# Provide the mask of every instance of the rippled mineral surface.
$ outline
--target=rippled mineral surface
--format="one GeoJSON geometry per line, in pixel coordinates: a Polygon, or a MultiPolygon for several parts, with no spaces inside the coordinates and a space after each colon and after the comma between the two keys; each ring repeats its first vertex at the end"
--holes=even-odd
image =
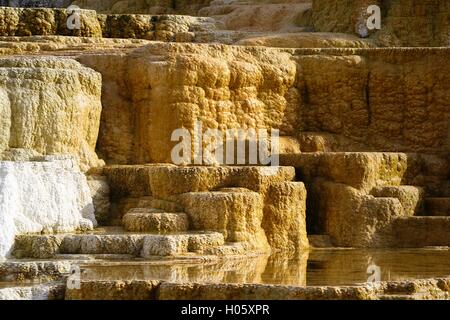
{"type": "Polygon", "coordinates": [[[450,299],[450,1],[405,0],[285,0],[213,1],[92,0],[0,1],[0,299],[450,299]]]}

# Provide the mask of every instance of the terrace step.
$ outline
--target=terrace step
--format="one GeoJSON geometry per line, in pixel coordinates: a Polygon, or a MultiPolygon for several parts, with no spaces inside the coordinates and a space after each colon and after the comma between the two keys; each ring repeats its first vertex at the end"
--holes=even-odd
{"type": "Polygon", "coordinates": [[[150,234],[134,234],[121,231],[114,229],[110,233],[108,228],[99,233],[85,234],[32,235],[25,235],[17,236],[13,252],[13,256],[20,258],[28,258],[43,259],[54,258],[60,255],[130,255],[136,257],[140,257],[149,258],[153,256],[175,256],[184,255],[192,253],[201,253],[214,247],[218,247],[224,245],[224,238],[221,233],[213,232],[199,232],[172,234],[168,235],[150,234]]]}
{"type": "Polygon", "coordinates": [[[41,284],[25,285],[19,286],[14,282],[12,283],[0,283],[0,300],[64,300],[64,296],[66,287],[63,282],[52,282],[41,284]]]}
{"type": "Polygon", "coordinates": [[[410,216],[421,215],[424,208],[425,192],[423,188],[414,186],[404,185],[399,186],[384,186],[376,187],[371,190],[371,195],[376,197],[395,198],[399,200],[403,208],[403,214],[406,216],[410,216]]]}
{"type": "Polygon", "coordinates": [[[386,295],[382,295],[378,296],[378,299],[381,300],[416,300],[415,296],[406,294],[390,294],[386,295]]]}
{"type": "Polygon", "coordinates": [[[189,220],[187,214],[183,213],[169,213],[158,209],[150,208],[133,208],[123,218],[122,223],[126,231],[133,232],[157,232],[162,233],[183,232],[189,230],[189,220]]]}
{"type": "Polygon", "coordinates": [[[181,213],[183,210],[181,206],[175,202],[166,200],[156,199],[152,197],[147,196],[145,197],[141,197],[137,199],[137,203],[136,208],[151,208],[160,210],[164,212],[170,212],[181,213]]]}
{"type": "Polygon", "coordinates": [[[393,221],[393,239],[395,239],[395,245],[399,247],[408,248],[435,247],[445,246],[446,247],[450,246],[450,217],[435,217],[427,216],[421,217],[417,216],[415,217],[409,217],[399,218],[393,221]]]}
{"type": "Polygon", "coordinates": [[[63,261],[78,261],[82,262],[101,261],[111,262],[129,261],[135,260],[137,258],[133,255],[127,254],[90,254],[86,255],[80,254],[58,254],[54,256],[54,260],[63,261]]]}
{"type": "Polygon", "coordinates": [[[428,216],[450,216],[450,198],[446,198],[442,197],[443,198],[427,198],[425,201],[426,207],[425,214],[428,216]]]}
{"type": "Polygon", "coordinates": [[[210,248],[205,251],[206,254],[217,256],[226,256],[241,255],[245,255],[249,250],[248,246],[244,243],[240,243],[239,242],[235,243],[227,243],[224,245],[210,248]]]}
{"type": "Polygon", "coordinates": [[[65,276],[69,275],[72,266],[70,261],[5,261],[0,263],[0,288],[2,283],[9,282],[17,284],[33,282],[44,282],[60,280],[65,276]]]}

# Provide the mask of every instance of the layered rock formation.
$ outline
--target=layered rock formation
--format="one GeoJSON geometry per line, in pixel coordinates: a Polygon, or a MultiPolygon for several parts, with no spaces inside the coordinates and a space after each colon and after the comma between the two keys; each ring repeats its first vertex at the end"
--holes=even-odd
{"type": "Polygon", "coordinates": [[[296,66],[290,55],[266,50],[255,51],[237,47],[229,47],[154,44],[137,51],[128,58],[113,57],[83,56],[80,61],[105,74],[104,101],[104,108],[109,110],[103,113],[101,136],[99,138],[99,151],[103,157],[117,163],[158,163],[171,162],[171,150],[177,143],[171,141],[172,132],[178,128],[187,128],[193,135],[196,122],[200,120],[205,128],[225,130],[241,128],[245,129],[262,127],[283,128],[282,134],[290,134],[294,125],[295,117],[292,113],[292,119],[286,118],[288,112],[295,113],[295,106],[285,101],[296,93],[288,89],[294,85],[296,66]],[[112,88],[119,88],[128,95],[118,98],[112,88]],[[111,62],[118,66],[116,71],[112,74],[108,72],[111,62]],[[159,138],[149,140],[150,136],[159,138]]]}
{"type": "Polygon", "coordinates": [[[371,34],[381,46],[448,46],[450,27],[449,21],[450,9],[448,2],[436,0],[426,1],[409,0],[403,1],[370,1],[366,0],[350,1],[340,1],[314,0],[313,5],[313,24],[316,31],[332,32],[356,33],[365,38],[371,34]],[[366,21],[372,13],[367,13],[368,5],[377,5],[381,8],[382,16],[382,29],[378,30],[369,30],[366,25],[366,21]]]}
{"type": "Polygon", "coordinates": [[[77,157],[81,166],[84,171],[101,164],[94,150],[98,134],[101,110],[100,92],[101,88],[101,76],[93,70],[89,69],[70,59],[60,59],[49,57],[35,58],[6,58],[0,59],[0,98],[0,151],[7,160],[11,159],[11,154],[21,154],[19,149],[28,150],[29,156],[25,151],[23,158],[12,158],[16,160],[29,160],[38,155],[70,154],[77,157]]]}
{"type": "Polygon", "coordinates": [[[91,230],[96,224],[90,191],[87,185],[86,177],[78,169],[76,162],[69,160],[55,160],[46,162],[0,162],[0,228],[2,232],[0,236],[0,257],[5,257],[13,247],[15,236],[20,234],[45,232],[51,233],[91,230]]]}
{"type": "Polygon", "coordinates": [[[449,50],[404,50],[393,52],[386,50],[345,50],[332,54],[312,54],[308,51],[284,51],[274,49],[182,44],[151,44],[125,57],[121,55],[103,56],[81,55],[80,61],[104,74],[105,84],[103,98],[104,110],[98,150],[107,161],[117,163],[171,162],[171,151],[177,142],[170,141],[173,130],[182,127],[188,129],[193,137],[196,122],[200,120],[204,127],[223,130],[238,128],[278,128],[282,136],[298,136],[302,143],[302,151],[383,151],[447,153],[449,149],[448,80],[447,63],[449,50]],[[128,94],[117,96],[117,89],[128,94]],[[116,66],[115,72],[110,72],[112,63],[116,66]]]}
{"type": "Polygon", "coordinates": [[[109,0],[100,2],[93,0],[82,0],[78,1],[74,1],[73,4],[78,5],[82,8],[92,9],[100,12],[113,13],[146,13],[151,14],[174,13],[188,15],[196,15],[199,9],[209,4],[212,0],[174,0],[176,1],[168,0],[149,0],[127,1],[109,0]]]}
{"type": "Polygon", "coordinates": [[[101,38],[132,38],[165,41],[189,41],[193,39],[193,31],[200,33],[215,30],[216,22],[209,18],[169,15],[171,16],[142,15],[133,15],[99,14],[95,11],[89,10],[78,10],[74,13],[68,9],[42,8],[7,8],[0,8],[0,28],[2,36],[30,36],[34,35],[45,36],[56,35],[101,38]],[[68,21],[72,19],[78,20],[79,26],[74,25],[69,28],[68,21]]]}
{"type": "MultiPolygon", "coordinates": [[[[0,255],[11,254],[16,260],[0,266],[0,281],[49,280],[63,281],[72,270],[55,271],[50,264],[28,265],[38,259],[67,262],[91,270],[84,274],[77,268],[74,275],[87,277],[77,292],[63,285],[0,290],[1,297],[110,298],[168,299],[181,297],[232,298],[440,298],[448,295],[445,279],[341,288],[306,288],[266,287],[264,283],[305,286],[317,268],[345,269],[350,257],[339,254],[330,261],[325,257],[337,247],[358,248],[358,275],[375,266],[369,248],[412,249],[407,255],[420,255],[419,268],[424,266],[424,251],[450,247],[450,88],[448,4],[444,1],[310,1],[294,0],[260,1],[78,1],[80,26],[73,30],[67,27],[69,1],[47,1],[44,5],[56,8],[13,8],[33,6],[34,1],[0,2],[8,7],[0,9],[0,79],[0,189],[0,255]],[[220,131],[213,139],[226,144],[226,153],[233,151],[226,166],[210,152],[207,132],[220,131]],[[381,30],[367,28],[367,6],[375,4],[381,7],[381,30]],[[263,162],[261,154],[245,154],[256,144],[271,147],[273,163],[263,162]],[[161,281],[237,282],[254,284],[236,285],[173,284],[161,281]],[[97,279],[99,265],[114,274],[104,281],[97,279]],[[130,279],[134,262],[142,268],[139,279],[130,279]],[[182,136],[190,137],[180,150],[182,136]],[[72,158],[70,162],[45,160],[72,158]],[[241,132],[256,134],[239,137],[241,132]],[[241,267],[252,271],[239,273],[241,267]]],[[[326,274],[324,279],[335,284],[347,283],[348,279],[326,274]]],[[[449,268],[442,258],[436,258],[442,269],[449,268]]],[[[440,277],[447,272],[440,269],[430,275],[440,277]]]]}
{"type": "Polygon", "coordinates": [[[292,168],[278,168],[275,174],[266,174],[269,168],[259,167],[218,167],[178,168],[174,166],[113,166],[102,169],[102,174],[106,176],[111,187],[112,197],[116,199],[117,211],[111,211],[109,223],[114,224],[133,207],[141,208],[150,207],[165,213],[185,212],[189,219],[190,225],[189,230],[208,230],[222,233],[226,242],[243,244],[250,250],[269,251],[268,244],[275,251],[298,251],[308,247],[305,219],[306,202],[306,191],[302,183],[291,182],[295,174],[292,168]]]}
{"type": "MultiPolygon", "coordinates": [[[[199,35],[200,42],[217,41],[229,43],[245,38],[266,38],[273,45],[273,35],[277,38],[277,46],[294,47],[307,45],[311,39],[292,41],[290,33],[295,33],[298,40],[303,31],[326,32],[325,37],[333,37],[334,43],[341,45],[348,42],[349,33],[364,38],[368,37],[379,46],[449,46],[449,4],[444,1],[435,0],[424,2],[416,0],[398,1],[374,1],[360,0],[356,1],[292,0],[270,1],[212,1],[208,0],[190,1],[94,1],[2,1],[0,5],[15,7],[54,7],[60,9],[55,17],[47,10],[43,9],[40,14],[42,19],[37,20],[38,24],[33,27],[35,32],[52,32],[50,26],[56,21],[63,21],[68,15],[65,9],[72,4],[86,10],[95,10],[102,14],[98,17],[101,22],[105,20],[103,14],[148,14],[154,15],[167,14],[187,14],[193,16],[207,16],[215,19],[220,30],[199,35]],[[366,10],[371,5],[378,5],[381,10],[381,30],[372,30],[367,27],[367,21],[372,13],[366,10]]],[[[100,35],[94,31],[85,32],[97,24],[92,12],[82,11],[81,15],[85,36],[100,35]]],[[[18,10],[23,13],[18,16],[9,10],[8,24],[12,24],[8,29],[14,29],[15,21],[30,19],[29,10],[18,10]]],[[[125,37],[149,37],[139,33],[128,33],[125,37]]],[[[69,31],[59,27],[57,31],[65,34],[78,33],[69,31]]],[[[148,24],[139,16],[137,25],[148,24]]],[[[126,19],[133,20],[137,19],[130,16],[126,19]]],[[[350,39],[357,42],[356,37],[350,39]]],[[[116,33],[122,32],[116,29],[116,33]]]]}

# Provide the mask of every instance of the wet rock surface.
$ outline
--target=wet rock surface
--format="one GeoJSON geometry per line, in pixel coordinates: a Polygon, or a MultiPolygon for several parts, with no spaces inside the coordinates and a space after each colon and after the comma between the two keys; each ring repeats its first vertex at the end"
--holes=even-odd
{"type": "MultiPolygon", "coordinates": [[[[199,1],[23,1],[0,1],[0,253],[0,299],[413,299],[449,299],[450,167],[449,7],[446,1],[325,1],[321,0],[199,1]],[[279,137],[279,148],[271,147],[280,163],[265,164],[261,150],[255,162],[251,154],[240,155],[232,138],[240,135],[236,130],[264,130],[279,137]],[[208,149],[205,133],[220,130],[213,140],[224,143],[228,166],[208,149]],[[367,6],[375,4],[381,8],[381,30],[368,30],[367,6]],[[173,135],[178,129],[191,138],[182,147],[183,161],[174,161],[174,150],[180,146],[173,135]],[[76,28],[69,28],[67,22],[75,18],[76,28]],[[80,7],[74,12],[66,8],[72,4],[80,7]]],[[[243,138],[246,154],[258,138],[243,138]]],[[[259,133],[262,141],[268,146],[269,137],[259,133]]]]}

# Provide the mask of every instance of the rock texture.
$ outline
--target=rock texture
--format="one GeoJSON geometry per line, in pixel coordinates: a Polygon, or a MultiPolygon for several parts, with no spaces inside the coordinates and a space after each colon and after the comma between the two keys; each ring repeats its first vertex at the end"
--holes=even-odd
{"type": "MultiPolygon", "coordinates": [[[[298,0],[96,1],[0,1],[0,35],[0,257],[11,252],[16,260],[0,264],[0,281],[12,281],[0,290],[0,298],[63,298],[64,284],[16,288],[16,282],[62,280],[67,276],[66,265],[54,265],[55,260],[86,268],[80,290],[66,289],[67,299],[224,299],[448,299],[448,280],[442,279],[393,282],[341,287],[307,287],[316,281],[326,285],[365,281],[368,271],[381,265],[383,278],[416,278],[402,257],[418,266],[420,277],[448,275],[448,256],[432,253],[450,247],[450,93],[449,2],[434,0],[349,1],[298,0]],[[279,138],[271,146],[282,166],[236,155],[236,143],[224,146],[234,164],[224,165],[210,153],[209,129],[223,132],[215,140],[227,143],[241,131],[264,130],[279,138]],[[368,5],[381,6],[381,30],[369,30],[366,22],[368,5]],[[80,28],[68,29],[68,4],[79,5],[80,28]],[[182,153],[176,133],[187,135],[182,153]],[[349,251],[336,250],[335,246],[358,249],[349,251]],[[175,160],[176,151],[183,155],[182,161],[175,160]]],[[[247,153],[257,137],[241,137],[247,153]]],[[[268,144],[268,137],[259,132],[260,142],[268,144]]]]}
{"type": "Polygon", "coordinates": [[[448,279],[437,279],[435,280],[427,280],[383,282],[376,286],[369,284],[362,286],[348,286],[334,287],[330,286],[316,287],[293,287],[280,285],[276,286],[252,284],[185,284],[165,282],[136,280],[137,281],[83,281],[81,285],[82,290],[66,289],[66,298],[70,300],[108,300],[112,299],[123,300],[178,300],[182,299],[191,300],[320,300],[389,300],[400,297],[411,300],[448,299],[448,279]]]}
{"type": "Polygon", "coordinates": [[[92,197],[94,207],[96,220],[101,224],[104,224],[107,220],[109,216],[110,206],[110,189],[106,178],[101,176],[93,175],[87,177],[87,181],[92,197]]]}
{"type": "Polygon", "coordinates": [[[71,15],[66,9],[55,9],[41,8],[37,9],[19,8],[0,8],[0,29],[3,36],[21,36],[44,35],[84,36],[89,37],[102,37],[102,30],[95,11],[83,10],[78,13],[80,28],[68,29],[68,20],[71,15]]]}
{"type": "MultiPolygon", "coordinates": [[[[307,212],[309,231],[313,233],[329,235],[336,246],[351,247],[395,247],[399,246],[414,247],[420,246],[418,241],[413,241],[413,232],[406,232],[400,238],[397,225],[417,225],[417,232],[426,230],[426,221],[419,222],[420,226],[414,223],[414,216],[424,214],[425,189],[405,184],[418,182],[423,179],[415,175],[418,170],[424,172],[421,156],[393,153],[326,153],[309,153],[285,155],[281,157],[281,164],[296,166],[298,175],[302,177],[308,188],[308,201],[309,207],[307,212]],[[411,242],[405,242],[402,238],[411,238],[411,242]]],[[[424,240],[423,243],[441,243],[446,246],[447,241],[445,236],[439,240],[428,242],[424,240]]],[[[423,239],[434,238],[426,232],[423,239]]],[[[448,173],[444,165],[443,177],[448,173]]]]}
{"type": "Polygon", "coordinates": [[[94,150],[98,134],[101,110],[100,92],[101,88],[101,76],[92,70],[82,66],[74,60],[49,57],[31,57],[27,58],[4,58],[0,59],[0,135],[0,152],[7,152],[11,149],[23,149],[33,151],[40,155],[54,155],[63,154],[74,155],[78,160],[83,171],[101,164],[94,150]]]}
{"type": "Polygon", "coordinates": [[[170,213],[157,209],[152,209],[136,208],[129,211],[124,215],[122,223],[123,223],[125,230],[135,232],[157,232],[161,233],[182,232],[189,230],[189,217],[184,213],[170,213]]]}
{"type": "Polygon", "coordinates": [[[304,184],[297,182],[282,182],[271,185],[267,192],[266,197],[267,204],[264,209],[264,217],[262,226],[266,233],[272,248],[280,250],[284,252],[294,252],[309,247],[306,224],[306,206],[307,192],[304,184]]]}
{"type": "Polygon", "coordinates": [[[0,7],[0,36],[49,36],[53,35],[101,38],[124,38],[141,39],[165,41],[190,42],[194,41],[195,34],[210,33],[216,31],[216,21],[212,18],[171,15],[115,14],[99,14],[95,11],[80,9],[74,12],[67,9],[47,8],[20,8],[0,7]],[[68,24],[75,16],[79,25],[69,28],[68,24]]]}
{"type": "Polygon", "coordinates": [[[0,256],[4,257],[11,250],[16,235],[25,233],[56,232],[68,232],[78,230],[92,230],[96,223],[92,201],[85,176],[79,170],[75,162],[71,161],[50,161],[48,162],[0,162],[0,227],[2,231],[0,235],[0,256]]]}
{"type": "Polygon", "coordinates": [[[127,255],[129,258],[137,257],[150,259],[166,257],[188,257],[194,254],[208,254],[209,250],[224,245],[224,239],[222,234],[215,232],[191,232],[163,235],[143,233],[125,233],[121,230],[113,229],[103,233],[77,234],[35,235],[21,235],[16,237],[16,241],[14,249],[12,253],[16,258],[52,259],[66,255],[88,255],[115,256],[127,255]]]}
{"type": "Polygon", "coordinates": [[[245,242],[256,248],[261,248],[268,247],[265,233],[261,226],[263,215],[263,199],[259,194],[251,192],[217,192],[189,193],[182,195],[182,202],[192,222],[192,228],[199,230],[214,230],[222,233],[227,242],[245,242]]]}
{"type": "Polygon", "coordinates": [[[367,37],[371,34],[381,46],[449,46],[449,3],[445,1],[434,0],[428,1],[409,0],[401,1],[370,1],[366,0],[348,1],[342,1],[314,0],[313,5],[313,23],[315,30],[325,32],[336,32],[355,33],[363,37],[367,37]],[[369,5],[380,5],[382,12],[382,26],[381,30],[373,32],[367,29],[365,23],[370,15],[366,11],[369,5]]]}
{"type": "Polygon", "coordinates": [[[18,283],[25,283],[31,281],[53,281],[60,280],[66,275],[70,274],[71,264],[69,261],[49,261],[27,262],[5,261],[0,263],[0,281],[5,282],[10,282],[14,281],[18,283]]]}
{"type": "Polygon", "coordinates": [[[440,152],[448,150],[448,124],[447,101],[439,98],[442,92],[449,92],[439,78],[446,76],[447,72],[441,73],[447,51],[438,50],[430,54],[425,51],[404,50],[374,54],[370,50],[365,53],[358,54],[352,53],[342,56],[298,56],[298,62],[301,69],[297,77],[297,87],[300,93],[300,109],[302,113],[300,126],[304,131],[325,132],[351,139],[355,143],[361,143],[367,147],[355,147],[356,151],[379,150],[385,151],[440,152]],[[432,88],[428,87],[427,82],[435,84],[432,88]],[[432,97],[429,104],[425,96],[432,97]],[[433,71],[436,67],[439,71],[433,71]]]}
{"type": "Polygon", "coordinates": [[[105,112],[102,121],[103,126],[99,140],[99,151],[106,159],[116,163],[162,163],[171,162],[171,150],[178,143],[170,141],[173,130],[183,127],[193,132],[196,121],[202,121],[204,128],[221,129],[269,127],[278,128],[286,121],[284,132],[288,133],[294,125],[285,116],[289,107],[287,99],[292,97],[288,87],[294,85],[296,66],[288,54],[276,53],[269,50],[256,51],[240,47],[158,44],[153,44],[140,50],[128,59],[114,57],[110,60],[99,57],[82,57],[82,62],[101,72],[108,70],[111,63],[116,63],[116,72],[105,76],[107,85],[128,93],[125,97],[106,98],[109,102],[104,103],[105,112]],[[113,116],[115,110],[121,113],[120,117],[113,116]],[[148,139],[149,135],[160,138],[148,139]]]}
{"type": "Polygon", "coordinates": [[[31,286],[13,287],[0,289],[0,300],[64,300],[64,285],[56,283],[57,284],[48,284],[31,286]]]}
{"type": "MultiPolygon", "coordinates": [[[[291,182],[295,175],[294,169],[289,167],[278,167],[274,168],[262,167],[181,167],[170,165],[149,165],[145,166],[107,166],[100,171],[107,177],[111,190],[111,196],[121,209],[121,214],[127,214],[124,218],[127,222],[132,216],[127,216],[131,208],[148,207],[157,207],[154,212],[183,211],[188,215],[191,229],[221,232],[227,242],[246,244],[249,250],[254,249],[267,252],[271,249],[275,251],[296,251],[308,248],[305,219],[306,203],[306,192],[303,182],[291,182]],[[146,197],[154,197],[150,200],[133,201],[133,198],[146,197]]],[[[144,208],[135,211],[143,212],[144,208]]]]}
{"type": "Polygon", "coordinates": [[[82,282],[80,290],[73,290],[67,289],[64,297],[68,300],[86,300],[90,299],[95,300],[137,300],[141,299],[150,300],[154,300],[156,295],[156,291],[159,285],[159,281],[152,281],[148,282],[144,281],[139,282],[127,281],[105,281],[101,282],[82,282]]]}
{"type": "Polygon", "coordinates": [[[290,51],[262,48],[184,44],[150,44],[125,58],[121,55],[103,56],[82,55],[79,61],[103,73],[104,84],[102,128],[98,145],[99,152],[109,163],[146,163],[171,162],[171,151],[178,142],[170,141],[173,130],[182,127],[188,129],[193,137],[196,121],[202,121],[203,127],[223,130],[235,128],[279,128],[281,136],[295,136],[311,133],[309,142],[302,143],[303,151],[378,151],[436,153],[445,153],[449,151],[448,75],[446,62],[450,51],[446,49],[420,50],[408,49],[395,51],[362,49],[340,50],[335,54],[305,50],[290,51]],[[118,96],[117,89],[127,94],[118,96]]]}
{"type": "Polygon", "coordinates": [[[223,29],[230,30],[251,31],[260,33],[274,32],[287,32],[304,31],[310,24],[310,17],[311,1],[299,0],[288,0],[268,1],[264,0],[236,1],[220,1],[210,1],[209,5],[199,10],[198,14],[201,16],[209,16],[215,18],[223,25],[223,29]]]}
{"type": "Polygon", "coordinates": [[[172,13],[195,15],[198,10],[203,6],[209,4],[212,0],[177,0],[173,1],[165,0],[144,0],[130,1],[108,0],[100,2],[93,0],[79,0],[72,3],[78,5],[82,8],[92,9],[101,12],[124,13],[149,13],[153,14],[172,13]]]}
{"type": "Polygon", "coordinates": [[[71,1],[69,0],[1,0],[0,2],[0,6],[22,7],[34,7],[32,8],[41,7],[50,7],[48,8],[57,7],[62,7],[64,8],[69,6],[71,1]]]}

